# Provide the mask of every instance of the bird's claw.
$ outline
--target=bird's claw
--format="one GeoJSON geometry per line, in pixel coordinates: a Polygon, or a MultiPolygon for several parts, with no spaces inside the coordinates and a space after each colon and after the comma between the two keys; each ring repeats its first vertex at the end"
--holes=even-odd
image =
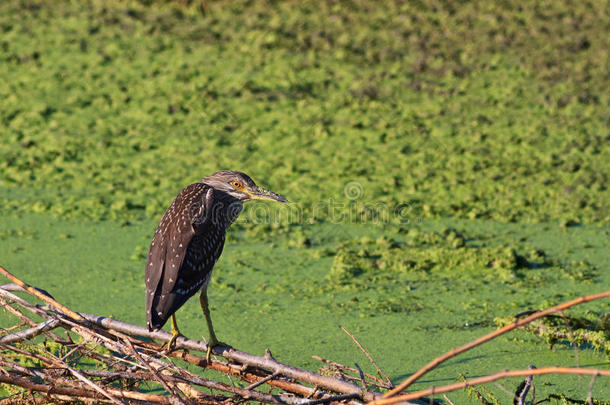
{"type": "Polygon", "coordinates": [[[223,342],[219,341],[214,337],[214,338],[209,339],[206,353],[206,362],[209,364],[211,361],[211,356],[213,348],[219,346],[226,346],[230,347],[231,346],[223,342]]]}
{"type": "Polygon", "coordinates": [[[175,349],[176,342],[177,338],[182,336],[182,334],[178,332],[172,332],[172,336],[169,341],[163,344],[161,348],[165,348],[168,352],[170,352],[175,349]]]}

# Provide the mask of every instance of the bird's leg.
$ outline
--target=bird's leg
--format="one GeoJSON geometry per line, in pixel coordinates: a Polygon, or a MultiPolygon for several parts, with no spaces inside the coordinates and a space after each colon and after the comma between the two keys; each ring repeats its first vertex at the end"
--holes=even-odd
{"type": "Polygon", "coordinates": [[[172,350],[172,346],[174,345],[176,340],[181,334],[178,328],[175,316],[173,313],[171,316],[171,332],[172,336],[168,342],[167,343],[167,348],[170,352],[172,350]]]}
{"type": "Polygon", "coordinates": [[[216,336],[213,327],[209,309],[208,304],[207,292],[204,287],[200,295],[200,301],[203,312],[206,319],[207,325],[209,331],[209,335],[208,346],[206,356],[206,360],[209,364],[212,348],[222,343],[216,338],[216,336]]]}

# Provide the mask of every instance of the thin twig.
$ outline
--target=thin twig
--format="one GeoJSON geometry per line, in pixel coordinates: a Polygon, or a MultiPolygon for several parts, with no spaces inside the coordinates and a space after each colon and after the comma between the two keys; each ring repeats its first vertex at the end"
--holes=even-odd
{"type": "Polygon", "coordinates": [[[253,383],[249,385],[244,389],[248,390],[252,390],[257,387],[280,375],[280,373],[278,372],[274,372],[274,373],[253,383]]]}
{"type": "Polygon", "coordinates": [[[443,394],[444,399],[451,405],[455,405],[446,394],[443,394]]]}
{"type": "Polygon", "coordinates": [[[377,370],[379,374],[380,375],[385,378],[386,381],[389,386],[393,387],[393,385],[389,377],[381,369],[377,364],[369,353],[352,334],[345,329],[342,325],[338,325],[341,330],[347,334],[360,349],[366,356],[373,365],[377,370]]]}
{"type": "Polygon", "coordinates": [[[122,403],[105,389],[99,386],[88,379],[78,371],[66,364],[65,365],[66,369],[70,371],[75,377],[93,389],[109,399],[112,403],[116,404],[121,405],[122,403]]]}
{"type": "Polygon", "coordinates": [[[587,404],[589,405],[593,405],[593,394],[592,396],[593,386],[594,385],[596,378],[600,375],[598,374],[597,373],[592,376],[591,381],[588,387],[587,396],[587,404]]]}

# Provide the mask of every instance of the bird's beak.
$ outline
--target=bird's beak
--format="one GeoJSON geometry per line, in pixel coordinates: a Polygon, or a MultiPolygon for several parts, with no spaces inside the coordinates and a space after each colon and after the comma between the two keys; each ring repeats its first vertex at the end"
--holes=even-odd
{"type": "Polygon", "coordinates": [[[251,199],[262,200],[274,201],[283,202],[289,202],[283,197],[273,192],[257,186],[246,189],[246,193],[251,199]]]}

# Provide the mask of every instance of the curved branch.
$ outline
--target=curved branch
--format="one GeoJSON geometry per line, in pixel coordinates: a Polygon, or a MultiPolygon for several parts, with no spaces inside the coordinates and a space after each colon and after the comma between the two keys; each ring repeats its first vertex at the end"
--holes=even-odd
{"type": "Polygon", "coordinates": [[[504,378],[551,374],[561,374],[584,375],[601,376],[610,377],[610,370],[604,370],[585,368],[547,367],[546,368],[518,370],[508,370],[481,377],[475,378],[461,382],[439,387],[431,387],[427,389],[390,398],[383,398],[370,402],[369,405],[388,405],[410,400],[417,399],[426,396],[454,391],[468,387],[491,382],[504,378]]]}
{"type": "Polygon", "coordinates": [[[479,338],[465,345],[456,348],[436,358],[408,378],[402,383],[382,396],[388,398],[396,395],[411,385],[411,384],[443,362],[455,356],[471,349],[510,331],[529,323],[534,320],[543,317],[552,313],[559,312],[573,306],[598,299],[610,297],[610,290],[604,292],[592,295],[580,297],[572,300],[533,314],[525,318],[516,321],[506,326],[479,338]]]}

